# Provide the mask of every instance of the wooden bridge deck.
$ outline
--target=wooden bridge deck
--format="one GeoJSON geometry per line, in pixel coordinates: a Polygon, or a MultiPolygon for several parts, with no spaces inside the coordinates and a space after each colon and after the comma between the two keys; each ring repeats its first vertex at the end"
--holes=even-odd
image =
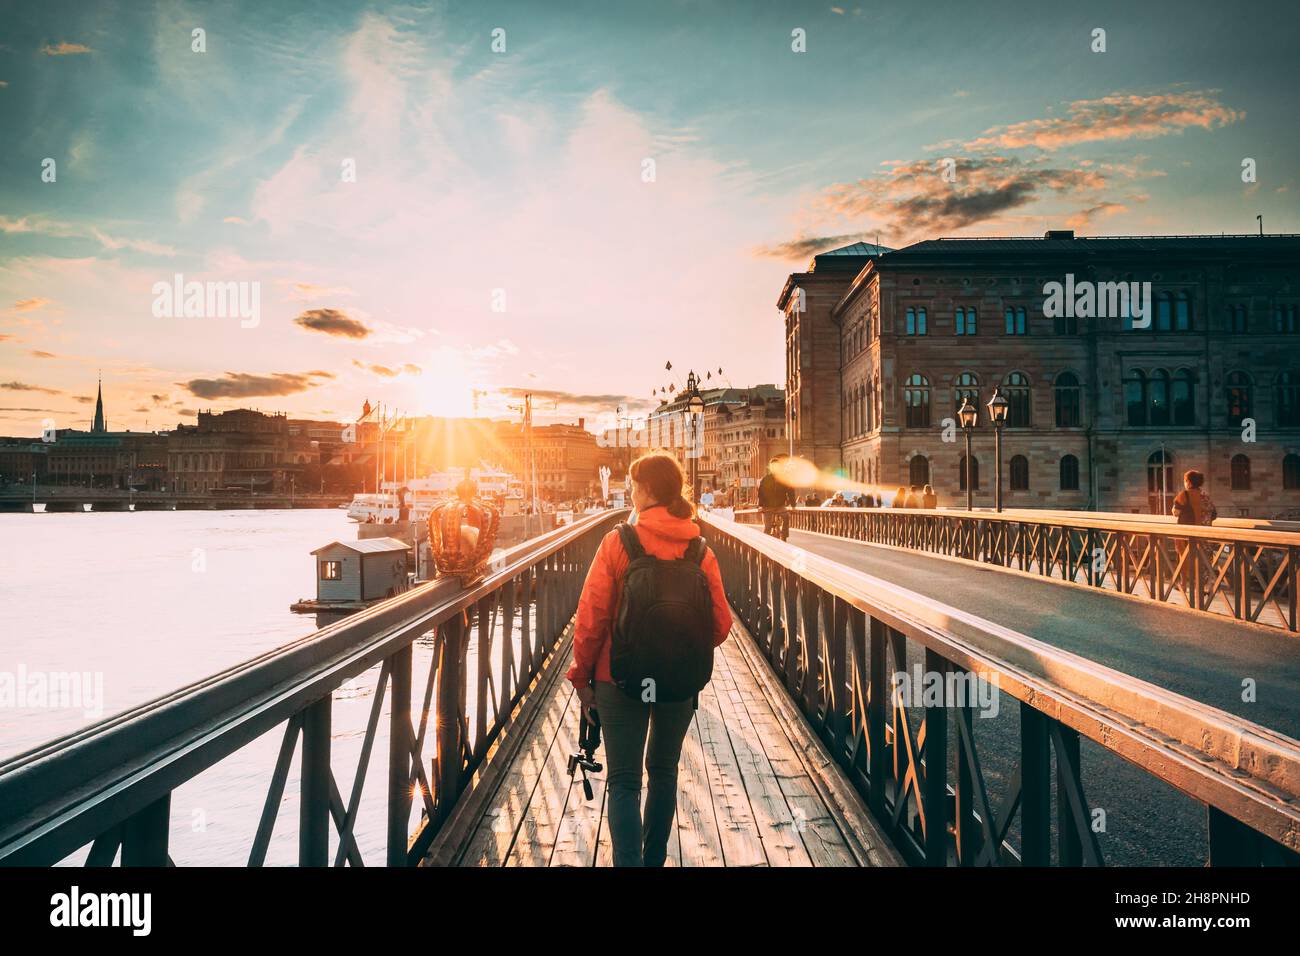
{"type": "MultiPolygon", "coordinates": [[[[668,866],[899,866],[899,858],[874,824],[854,790],[833,763],[737,622],[716,656],[715,670],[683,746],[676,823],[668,848],[668,866]]],[[[569,778],[565,761],[577,746],[577,698],[562,675],[570,656],[569,644],[532,694],[541,696],[516,731],[519,735],[504,762],[486,773],[473,807],[452,817],[426,862],[438,865],[487,866],[610,866],[613,858],[604,813],[606,790],[603,774],[591,777],[595,798],[585,800],[579,775],[569,778]]],[[[603,741],[597,759],[603,763],[603,741]]]]}

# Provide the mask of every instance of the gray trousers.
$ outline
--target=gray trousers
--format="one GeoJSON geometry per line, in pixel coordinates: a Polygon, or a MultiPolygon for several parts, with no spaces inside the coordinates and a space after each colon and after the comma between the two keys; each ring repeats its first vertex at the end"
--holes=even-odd
{"type": "Polygon", "coordinates": [[[668,841],[675,817],[678,766],[684,738],[694,714],[694,701],[647,704],[622,692],[614,683],[595,682],[596,707],[601,723],[607,766],[607,816],[615,866],[656,867],[664,865],[668,841]],[[644,821],[641,812],[643,768],[649,779],[644,821]]]}

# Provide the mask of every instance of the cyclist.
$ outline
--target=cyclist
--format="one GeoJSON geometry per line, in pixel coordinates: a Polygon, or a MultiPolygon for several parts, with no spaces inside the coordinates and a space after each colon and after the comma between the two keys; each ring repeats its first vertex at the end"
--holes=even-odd
{"type": "Polygon", "coordinates": [[[787,455],[776,455],[769,462],[769,471],[760,482],[758,490],[758,502],[763,513],[764,533],[781,538],[784,541],[789,539],[789,508],[796,503],[794,489],[783,482],[775,472],[787,455]]]}

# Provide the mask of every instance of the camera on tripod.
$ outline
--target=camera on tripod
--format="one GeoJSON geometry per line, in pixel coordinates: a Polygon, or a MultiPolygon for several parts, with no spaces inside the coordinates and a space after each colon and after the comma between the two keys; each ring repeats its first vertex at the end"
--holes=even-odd
{"type": "Polygon", "coordinates": [[[595,752],[600,744],[600,723],[598,714],[592,711],[593,716],[589,719],[588,708],[580,703],[579,749],[568,757],[567,773],[571,778],[578,769],[582,771],[584,795],[587,800],[593,799],[593,789],[588,778],[588,773],[600,773],[603,769],[603,765],[595,760],[595,752]]]}

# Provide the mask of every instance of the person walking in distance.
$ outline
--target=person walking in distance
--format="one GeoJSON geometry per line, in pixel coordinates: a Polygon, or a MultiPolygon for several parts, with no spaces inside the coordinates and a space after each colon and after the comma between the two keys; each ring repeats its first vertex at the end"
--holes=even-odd
{"type": "Polygon", "coordinates": [[[1195,470],[1189,470],[1184,475],[1184,489],[1180,491],[1173,501],[1172,510],[1178,524],[1186,524],[1210,526],[1217,517],[1217,510],[1207,493],[1203,490],[1204,474],[1195,470]]]}
{"type": "Polygon", "coordinates": [[[615,866],[663,866],[676,808],[678,766],[684,738],[694,714],[699,693],[711,678],[714,648],[724,642],[733,623],[716,558],[700,536],[693,506],[684,496],[685,477],[676,459],[663,451],[639,457],[630,467],[634,518],[605,535],[590,568],[579,600],[574,635],[574,660],[567,674],[588,717],[600,721],[606,747],[608,825],[615,866]],[[641,811],[643,770],[649,781],[644,817],[641,811]]]}
{"type": "Polygon", "coordinates": [[[795,506],[796,498],[794,490],[782,480],[781,467],[787,456],[778,455],[769,460],[768,472],[761,480],[758,487],[758,503],[762,510],[764,530],[765,534],[774,534],[783,540],[787,540],[789,535],[789,508],[795,506]]]}
{"type": "MultiPolygon", "coordinates": [[[[1184,487],[1175,498],[1172,504],[1172,511],[1178,524],[1208,526],[1217,518],[1217,510],[1209,496],[1203,490],[1204,474],[1196,470],[1190,470],[1184,473],[1184,487]]],[[[1174,543],[1184,568],[1181,577],[1184,588],[1190,590],[1196,562],[1187,560],[1188,538],[1177,538],[1174,543]]]]}
{"type": "Polygon", "coordinates": [[[925,484],[922,491],[920,506],[925,509],[935,509],[937,506],[937,496],[933,488],[930,484],[925,484]]]}

